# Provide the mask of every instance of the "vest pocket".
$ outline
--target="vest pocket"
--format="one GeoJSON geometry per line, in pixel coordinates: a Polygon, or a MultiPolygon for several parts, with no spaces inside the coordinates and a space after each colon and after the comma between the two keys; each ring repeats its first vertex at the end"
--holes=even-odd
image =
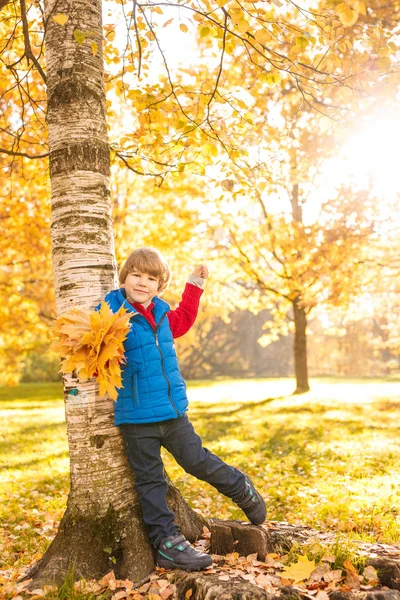
{"type": "Polygon", "coordinates": [[[132,381],[133,397],[133,401],[135,408],[137,408],[139,404],[137,382],[135,375],[133,373],[132,377],[132,381]]]}

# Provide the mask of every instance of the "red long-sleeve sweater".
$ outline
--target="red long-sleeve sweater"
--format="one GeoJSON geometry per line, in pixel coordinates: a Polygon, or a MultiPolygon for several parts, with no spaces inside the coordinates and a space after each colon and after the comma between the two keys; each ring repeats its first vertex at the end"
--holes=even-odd
{"type": "MultiPolygon", "coordinates": [[[[169,311],[167,315],[172,333],[174,339],[183,335],[191,328],[195,321],[198,313],[199,303],[203,291],[200,287],[187,283],[183,292],[181,301],[176,309],[169,311]]],[[[145,317],[155,329],[156,324],[152,310],[154,306],[153,302],[146,308],[139,303],[131,303],[133,307],[145,317]]]]}

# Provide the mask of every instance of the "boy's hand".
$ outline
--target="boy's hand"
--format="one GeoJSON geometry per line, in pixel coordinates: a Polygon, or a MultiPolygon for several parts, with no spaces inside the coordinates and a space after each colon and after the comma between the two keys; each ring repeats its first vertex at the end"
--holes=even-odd
{"type": "Polygon", "coordinates": [[[201,277],[202,279],[206,279],[209,275],[209,271],[207,266],[204,264],[200,264],[195,267],[195,268],[191,275],[191,277],[201,277]]]}

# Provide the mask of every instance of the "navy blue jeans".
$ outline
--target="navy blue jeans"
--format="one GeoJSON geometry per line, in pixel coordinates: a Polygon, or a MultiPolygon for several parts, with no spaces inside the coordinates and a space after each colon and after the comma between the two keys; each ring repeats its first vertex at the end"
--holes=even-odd
{"type": "Polygon", "coordinates": [[[140,499],[144,520],[149,529],[150,540],[153,546],[157,547],[162,539],[179,533],[179,529],[174,520],[174,513],[168,508],[166,497],[168,485],[165,476],[164,466],[160,453],[161,446],[166,448],[184,470],[199,479],[208,482],[224,495],[233,498],[241,494],[245,486],[245,479],[243,473],[237,469],[228,465],[202,445],[202,441],[195,431],[187,416],[156,423],[142,424],[124,424],[120,427],[125,443],[128,460],[135,474],[135,483],[140,499]]]}

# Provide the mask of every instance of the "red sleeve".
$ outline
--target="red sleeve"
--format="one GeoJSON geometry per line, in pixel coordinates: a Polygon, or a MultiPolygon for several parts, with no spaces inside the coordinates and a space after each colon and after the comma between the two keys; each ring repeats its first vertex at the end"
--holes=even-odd
{"type": "Polygon", "coordinates": [[[176,309],[168,312],[168,317],[170,326],[174,339],[183,335],[191,328],[195,321],[198,313],[200,298],[203,292],[202,289],[194,285],[187,283],[183,292],[181,301],[176,309]]]}

